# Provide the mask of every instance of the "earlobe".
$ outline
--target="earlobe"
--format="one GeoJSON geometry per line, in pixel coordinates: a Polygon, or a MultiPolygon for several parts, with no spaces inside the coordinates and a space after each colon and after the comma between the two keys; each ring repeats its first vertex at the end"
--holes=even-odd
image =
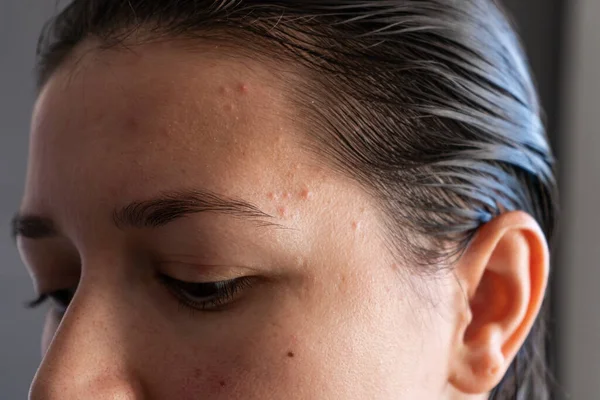
{"type": "Polygon", "coordinates": [[[455,272],[465,299],[458,307],[455,349],[449,381],[455,388],[465,393],[476,394],[489,392],[499,383],[530,331],[541,307],[547,283],[549,266],[548,248],[545,237],[536,221],[525,212],[509,212],[498,217],[481,228],[467,250],[456,265],[455,272]]]}

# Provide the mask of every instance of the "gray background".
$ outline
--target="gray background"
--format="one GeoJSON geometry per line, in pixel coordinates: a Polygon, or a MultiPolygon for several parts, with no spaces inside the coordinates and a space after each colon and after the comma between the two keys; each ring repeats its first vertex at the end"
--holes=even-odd
{"type": "Polygon", "coordinates": [[[8,226],[13,213],[17,210],[22,192],[27,152],[29,120],[34,94],[32,68],[37,37],[44,20],[53,13],[55,6],[53,0],[0,0],[0,322],[0,400],[26,399],[29,383],[40,360],[40,341],[43,316],[41,311],[26,311],[21,304],[33,296],[32,286],[10,238],[8,226]]]}
{"type": "MultiPolygon", "coordinates": [[[[562,232],[553,285],[557,298],[554,304],[557,368],[563,389],[574,400],[600,399],[600,291],[598,287],[600,282],[598,230],[600,226],[600,214],[594,205],[600,205],[600,137],[596,131],[600,97],[600,29],[596,22],[600,15],[600,0],[569,1],[565,4],[563,0],[505,0],[520,24],[547,113],[552,139],[561,161],[563,208],[562,232]],[[566,22],[566,30],[561,22],[566,22]]],[[[33,295],[31,284],[8,234],[8,223],[20,200],[26,163],[28,125],[34,94],[32,69],[37,36],[44,21],[56,11],[54,0],[0,0],[0,399],[24,399],[31,379],[40,360],[39,345],[42,322],[42,311],[26,311],[21,304],[33,295]]]]}

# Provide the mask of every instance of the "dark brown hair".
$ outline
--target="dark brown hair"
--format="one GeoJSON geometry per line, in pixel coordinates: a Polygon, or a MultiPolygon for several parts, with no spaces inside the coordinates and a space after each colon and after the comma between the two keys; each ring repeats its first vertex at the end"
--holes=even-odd
{"type": "MultiPolygon", "coordinates": [[[[40,88],[83,40],[94,39],[100,47],[111,48],[135,41],[185,39],[219,41],[247,54],[297,66],[305,73],[288,89],[313,140],[312,148],[375,197],[383,209],[393,244],[409,252],[416,270],[432,274],[461,254],[480,226],[506,211],[523,210],[535,218],[551,243],[555,226],[557,204],[553,160],[541,118],[538,100],[525,57],[516,35],[498,5],[493,0],[272,0],[75,0],[46,26],[39,45],[38,79],[40,88]]],[[[547,399],[549,395],[546,373],[544,323],[542,314],[501,383],[492,393],[491,399],[547,399]]]]}

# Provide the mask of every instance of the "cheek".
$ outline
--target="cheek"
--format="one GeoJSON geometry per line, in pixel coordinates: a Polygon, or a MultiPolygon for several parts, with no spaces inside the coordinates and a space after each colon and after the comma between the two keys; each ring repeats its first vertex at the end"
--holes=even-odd
{"type": "Polygon", "coordinates": [[[273,332],[253,335],[249,328],[246,336],[242,334],[219,341],[211,340],[210,348],[199,349],[186,357],[174,358],[170,363],[173,368],[165,368],[169,378],[163,380],[164,387],[170,389],[165,397],[189,400],[201,398],[220,399],[243,399],[286,398],[285,393],[302,380],[307,371],[302,372],[299,347],[296,339],[292,336],[286,337],[273,332]]]}
{"type": "Polygon", "coordinates": [[[373,339],[378,341],[383,338],[361,319],[352,319],[353,310],[344,302],[324,294],[314,286],[310,297],[291,299],[295,296],[281,296],[281,301],[271,304],[255,313],[224,322],[221,329],[210,328],[203,336],[163,340],[155,337],[155,343],[170,343],[170,348],[155,352],[155,359],[159,367],[146,370],[147,381],[158,387],[152,393],[162,394],[156,398],[198,399],[202,398],[235,400],[328,398],[369,398],[369,394],[362,389],[365,379],[372,380],[373,376],[364,376],[380,363],[381,353],[367,356],[367,352],[373,349],[373,339]],[[159,353],[168,354],[166,358],[159,357],[159,353]]]}

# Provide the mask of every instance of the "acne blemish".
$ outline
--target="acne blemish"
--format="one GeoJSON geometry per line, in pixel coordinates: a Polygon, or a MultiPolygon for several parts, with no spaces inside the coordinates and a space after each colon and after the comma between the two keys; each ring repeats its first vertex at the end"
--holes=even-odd
{"type": "Polygon", "coordinates": [[[222,380],[220,382],[219,380],[219,384],[221,387],[225,387],[226,386],[226,382],[222,380]]]}
{"type": "Polygon", "coordinates": [[[228,88],[225,86],[221,86],[219,89],[219,93],[223,95],[227,94],[228,92],[228,88]]]}
{"type": "Polygon", "coordinates": [[[225,104],[227,105],[224,105],[224,110],[229,112],[233,110],[233,105],[229,104],[225,104]]]}
{"type": "Polygon", "coordinates": [[[287,355],[289,358],[293,358],[295,356],[294,352],[290,351],[287,353],[287,355]]]}
{"type": "Polygon", "coordinates": [[[312,197],[312,192],[307,188],[305,188],[301,190],[300,194],[300,198],[304,200],[308,200],[309,199],[312,197]]]}
{"type": "Polygon", "coordinates": [[[352,224],[352,229],[355,231],[357,231],[360,227],[361,224],[360,221],[353,221],[352,224]]]}
{"type": "Polygon", "coordinates": [[[283,198],[285,199],[289,199],[291,198],[291,194],[290,192],[287,192],[283,193],[283,198]]]}
{"type": "Polygon", "coordinates": [[[247,94],[249,89],[247,84],[243,83],[241,85],[240,83],[239,89],[242,94],[247,94]]]}
{"type": "Polygon", "coordinates": [[[279,215],[279,216],[284,217],[286,216],[287,211],[285,207],[279,207],[277,210],[277,211],[279,215]]]}
{"type": "Polygon", "coordinates": [[[132,117],[133,118],[128,118],[126,122],[126,129],[129,131],[136,131],[138,126],[137,120],[136,119],[132,117]]]}
{"type": "Polygon", "coordinates": [[[273,192],[269,192],[268,194],[267,192],[267,198],[270,200],[277,200],[278,196],[273,192]]]}

